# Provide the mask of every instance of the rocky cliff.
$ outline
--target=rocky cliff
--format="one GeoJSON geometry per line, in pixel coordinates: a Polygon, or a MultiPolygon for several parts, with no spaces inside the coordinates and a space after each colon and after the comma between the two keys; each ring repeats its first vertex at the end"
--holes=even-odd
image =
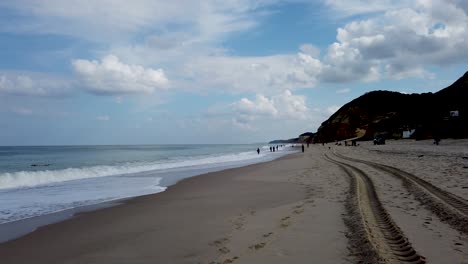
{"type": "Polygon", "coordinates": [[[377,134],[382,134],[389,138],[400,138],[405,130],[415,130],[412,136],[418,139],[436,137],[453,137],[457,138],[468,137],[468,72],[450,86],[436,93],[408,94],[386,91],[375,91],[364,94],[343,106],[321,125],[314,137],[314,142],[327,142],[358,137],[365,139],[371,139],[377,134]]]}

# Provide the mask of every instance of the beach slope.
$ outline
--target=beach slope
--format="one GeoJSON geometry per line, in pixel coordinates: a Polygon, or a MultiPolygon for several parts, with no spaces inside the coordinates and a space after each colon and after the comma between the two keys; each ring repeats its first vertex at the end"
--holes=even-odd
{"type": "Polygon", "coordinates": [[[346,263],[348,253],[346,248],[345,227],[341,217],[343,206],[341,202],[348,185],[337,167],[326,171],[319,169],[328,164],[324,159],[313,158],[314,152],[286,156],[275,161],[207,174],[184,180],[162,193],[135,198],[118,206],[82,214],[63,222],[43,227],[32,233],[16,240],[0,244],[0,254],[3,264],[10,263],[228,263],[235,261],[242,263],[300,263],[304,262],[321,263],[346,263]]]}

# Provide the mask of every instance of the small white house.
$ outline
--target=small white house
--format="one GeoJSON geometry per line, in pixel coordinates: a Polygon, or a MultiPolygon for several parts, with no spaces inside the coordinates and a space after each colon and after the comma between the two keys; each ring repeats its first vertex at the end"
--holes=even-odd
{"type": "Polygon", "coordinates": [[[411,136],[415,131],[415,129],[410,129],[412,130],[404,130],[403,133],[402,138],[410,138],[411,136]]]}
{"type": "Polygon", "coordinates": [[[455,111],[450,111],[450,117],[458,117],[459,115],[459,111],[457,110],[453,110],[455,111]]]}

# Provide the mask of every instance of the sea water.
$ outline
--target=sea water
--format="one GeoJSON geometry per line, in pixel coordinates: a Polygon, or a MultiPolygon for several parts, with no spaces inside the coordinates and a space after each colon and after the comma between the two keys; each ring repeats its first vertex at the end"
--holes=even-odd
{"type": "Polygon", "coordinates": [[[270,152],[269,146],[262,144],[247,144],[243,145],[145,145],[123,146],[68,146],[0,147],[0,232],[2,231],[1,226],[14,222],[55,213],[66,210],[100,204],[115,200],[161,192],[181,179],[208,172],[273,160],[291,152],[291,148],[284,147],[275,152],[270,152]],[[259,146],[261,150],[259,155],[256,151],[259,146]]]}

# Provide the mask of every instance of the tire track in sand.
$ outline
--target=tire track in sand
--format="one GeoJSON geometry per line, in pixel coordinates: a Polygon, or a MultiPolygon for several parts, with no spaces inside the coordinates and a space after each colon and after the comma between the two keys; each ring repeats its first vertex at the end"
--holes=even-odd
{"type": "Polygon", "coordinates": [[[336,156],[349,161],[361,163],[382,171],[395,177],[401,180],[409,191],[414,194],[415,198],[428,209],[438,216],[440,220],[449,224],[454,228],[463,233],[468,234],[468,201],[449,192],[441,189],[415,175],[395,167],[374,162],[347,157],[341,154],[335,153],[336,156]]]}
{"type": "Polygon", "coordinates": [[[349,177],[351,181],[349,198],[347,206],[350,219],[346,220],[351,232],[349,237],[355,256],[359,259],[359,263],[426,263],[425,259],[414,250],[408,240],[400,229],[393,221],[382,205],[379,199],[372,181],[366,173],[358,168],[331,158],[325,153],[325,159],[339,166],[349,177]]]}

